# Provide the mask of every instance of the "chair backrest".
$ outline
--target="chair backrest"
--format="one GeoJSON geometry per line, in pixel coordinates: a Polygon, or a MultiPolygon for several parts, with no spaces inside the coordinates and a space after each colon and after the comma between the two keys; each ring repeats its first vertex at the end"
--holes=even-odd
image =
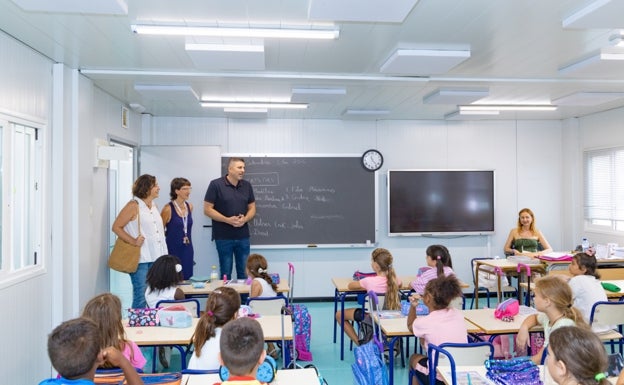
{"type": "Polygon", "coordinates": [[[218,369],[209,369],[211,370],[203,369],[182,369],[180,374],[187,374],[191,375],[200,374],[219,374],[220,370],[218,369]]]}
{"type": "Polygon", "coordinates": [[[251,309],[254,314],[267,315],[278,315],[282,314],[283,307],[288,306],[288,300],[284,295],[279,294],[278,296],[268,297],[249,297],[246,303],[251,309]]]}
{"type": "Polygon", "coordinates": [[[430,383],[435,383],[436,374],[438,365],[450,365],[453,385],[457,385],[456,374],[456,365],[483,365],[485,360],[493,358],[494,348],[492,344],[488,342],[479,342],[477,343],[445,343],[438,345],[428,344],[428,357],[429,375],[430,383]]]}
{"type": "MultiPolygon", "coordinates": [[[[385,299],[385,295],[379,295],[373,291],[369,291],[367,294],[368,300],[368,307],[371,314],[379,313],[382,308],[380,305],[380,297],[385,299]]],[[[379,324],[374,321],[374,316],[373,319],[372,325],[373,327],[373,339],[380,349],[383,353],[382,337],[381,328],[379,324]]]]}
{"type": "Polygon", "coordinates": [[[600,301],[595,303],[592,307],[590,318],[590,324],[597,322],[604,325],[620,325],[624,324],[624,302],[621,301],[617,302],[604,301],[600,301]]]}
{"type": "Polygon", "coordinates": [[[181,305],[185,307],[189,311],[193,317],[198,318],[200,317],[200,305],[198,299],[185,299],[181,300],[161,300],[157,302],[156,307],[165,307],[171,305],[181,305]]]}

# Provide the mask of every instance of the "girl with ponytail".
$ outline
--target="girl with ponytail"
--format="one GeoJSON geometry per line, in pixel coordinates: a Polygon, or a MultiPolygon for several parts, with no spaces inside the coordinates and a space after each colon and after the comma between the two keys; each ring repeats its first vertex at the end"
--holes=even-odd
{"type": "Polygon", "coordinates": [[[419,273],[414,281],[410,285],[415,292],[420,295],[424,295],[425,288],[428,282],[438,277],[455,275],[452,266],[452,262],[450,253],[446,247],[442,245],[430,245],[426,251],[426,260],[427,266],[419,268],[419,273]]]}
{"type": "Polygon", "coordinates": [[[194,352],[190,360],[188,369],[205,370],[219,369],[220,365],[218,357],[221,332],[223,326],[228,322],[236,318],[241,304],[240,295],[237,291],[229,287],[221,287],[212,292],[209,296],[206,303],[206,310],[199,320],[191,340],[194,346],[194,352]]]}

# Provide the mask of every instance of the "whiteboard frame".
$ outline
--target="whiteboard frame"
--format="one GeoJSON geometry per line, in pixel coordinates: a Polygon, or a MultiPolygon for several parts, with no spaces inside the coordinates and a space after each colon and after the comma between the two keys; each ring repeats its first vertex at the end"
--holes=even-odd
{"type": "MultiPolygon", "coordinates": [[[[374,174],[374,220],[375,224],[374,235],[375,239],[365,243],[329,244],[316,244],[312,245],[306,244],[263,245],[255,245],[251,244],[251,249],[255,250],[270,249],[305,249],[312,250],[317,249],[340,248],[374,248],[378,246],[377,240],[379,236],[379,195],[378,182],[379,176],[378,171],[371,172],[374,174]]],[[[221,159],[223,162],[223,158],[238,157],[245,159],[249,157],[265,157],[269,158],[278,157],[286,157],[335,158],[356,158],[360,159],[362,155],[353,153],[347,154],[315,153],[221,153],[221,159]]]]}

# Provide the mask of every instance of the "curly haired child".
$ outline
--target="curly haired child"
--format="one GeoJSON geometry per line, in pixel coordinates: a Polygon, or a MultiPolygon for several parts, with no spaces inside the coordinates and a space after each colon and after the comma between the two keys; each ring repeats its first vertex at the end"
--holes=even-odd
{"type": "MultiPolygon", "coordinates": [[[[450,306],[451,302],[462,294],[460,283],[454,275],[449,276],[442,276],[429,281],[425,287],[424,295],[412,294],[409,299],[411,305],[407,319],[407,327],[416,337],[420,337],[425,352],[429,343],[439,345],[446,342],[467,343],[467,330],[462,311],[450,306]],[[416,307],[421,299],[431,312],[426,316],[418,317],[416,313],[416,307]]],[[[415,354],[410,357],[410,366],[416,370],[416,375],[422,383],[429,383],[428,374],[428,360],[426,356],[419,354],[415,354]]],[[[437,379],[437,384],[444,384],[441,379],[437,379]]]]}
{"type": "Polygon", "coordinates": [[[205,370],[218,369],[220,365],[218,357],[221,332],[224,325],[237,317],[237,313],[241,304],[240,296],[238,292],[232,288],[228,287],[221,287],[211,293],[206,302],[206,309],[199,321],[196,327],[192,340],[194,347],[194,352],[188,365],[188,369],[198,369],[205,370]]]}

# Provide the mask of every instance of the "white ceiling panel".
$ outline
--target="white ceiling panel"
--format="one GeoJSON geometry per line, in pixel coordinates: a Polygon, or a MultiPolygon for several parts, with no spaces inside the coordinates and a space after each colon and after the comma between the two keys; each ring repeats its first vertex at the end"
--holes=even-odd
{"type": "Polygon", "coordinates": [[[104,15],[126,15],[128,12],[128,6],[125,0],[56,0],[52,1],[48,0],[10,0],[26,11],[34,12],[69,13],[97,14],[104,15]]]}
{"type": "Polygon", "coordinates": [[[380,23],[384,22],[395,23],[403,22],[418,0],[310,0],[309,17],[312,20],[323,20],[340,21],[363,22],[380,23]]]}
{"type": "Polygon", "coordinates": [[[381,67],[379,72],[389,74],[414,75],[426,76],[434,74],[442,74],[447,72],[470,57],[470,51],[423,49],[396,49],[381,67]]]}
{"type": "MultiPolygon", "coordinates": [[[[222,109],[201,108],[196,98],[213,99],[290,101],[306,98],[310,108],[300,111],[267,111],[266,118],[351,119],[342,114],[348,109],[389,111],[374,119],[442,119],[467,101],[442,90],[490,90],[478,103],[499,104],[540,104],[562,99],[557,111],[546,113],[514,113],[486,119],[566,119],[624,106],[624,98],[604,100],[597,96],[624,92],[624,61],[590,60],[572,71],[559,70],[598,53],[613,52],[608,40],[613,34],[612,16],[624,14],[613,7],[624,1],[563,0],[559,1],[475,0],[467,1],[445,0],[395,1],[327,0],[282,0],[187,0],[180,2],[165,0],[134,0],[128,4],[127,15],[77,14],[73,8],[62,13],[26,11],[11,0],[0,1],[0,29],[54,61],[78,69],[97,86],[127,104],[141,104],[147,113],[158,116],[228,117],[222,109]],[[152,24],[271,26],[340,29],[340,37],[334,40],[265,39],[261,43],[248,39],[237,44],[263,44],[263,57],[229,57],[219,54],[197,56],[185,50],[186,37],[134,35],[129,26],[138,22],[152,24]],[[563,27],[561,21],[590,4],[611,10],[584,17],[585,26],[563,27]],[[462,55],[453,58],[392,55],[398,48],[408,50],[438,49],[442,51],[463,51],[462,55]],[[345,89],[344,95],[334,96],[292,93],[296,89],[345,89]],[[393,22],[343,21],[356,16],[374,19],[386,11],[403,15],[394,17],[393,22]],[[187,90],[135,90],[135,85],[185,85],[187,90]],[[312,8],[335,12],[333,16],[310,17],[312,8]],[[375,6],[373,14],[364,12],[366,4],[375,6]]],[[[209,41],[192,38],[195,43],[234,44],[230,39],[216,38],[209,41]]],[[[67,0],[45,2],[57,7],[67,0]]]]}

